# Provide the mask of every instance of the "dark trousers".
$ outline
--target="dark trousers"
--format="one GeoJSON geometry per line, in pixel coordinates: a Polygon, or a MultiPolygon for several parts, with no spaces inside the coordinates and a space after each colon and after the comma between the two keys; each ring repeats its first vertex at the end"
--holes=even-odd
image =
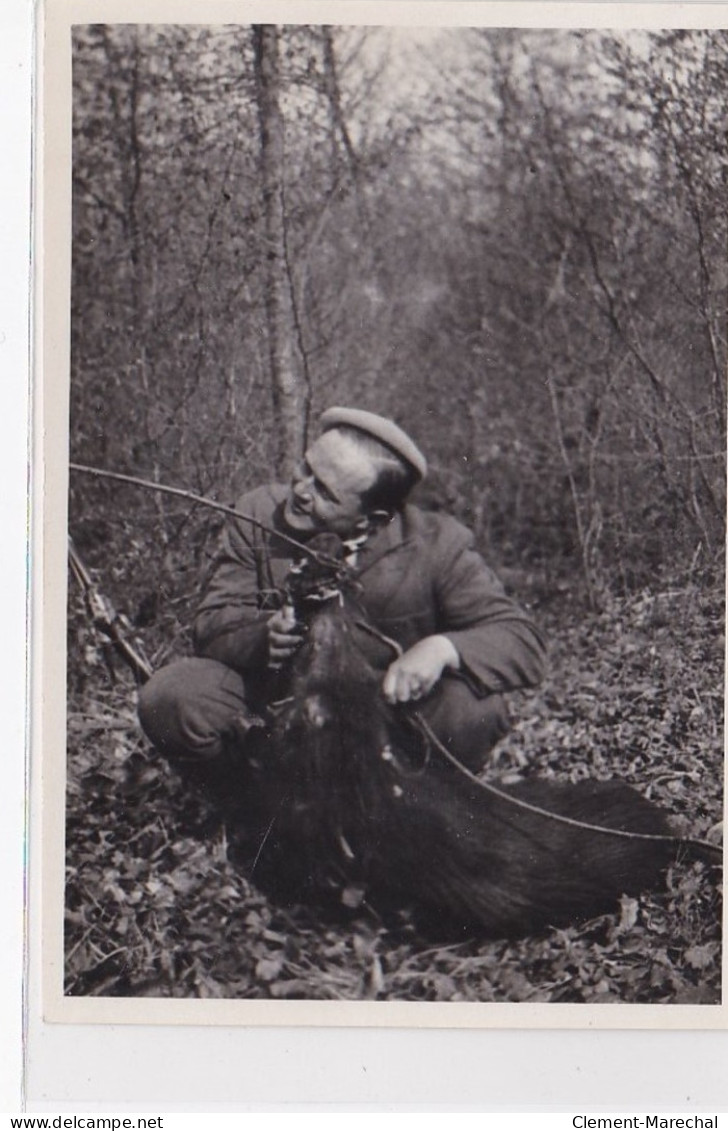
{"type": "MultiPolygon", "coordinates": [[[[216,661],[202,658],[188,658],[158,670],[141,690],[139,705],[140,722],[147,736],[157,749],[172,761],[203,768],[206,762],[211,768],[221,762],[234,744],[243,744],[245,732],[254,713],[243,679],[237,672],[216,661]]],[[[479,699],[462,679],[445,677],[428,697],[417,704],[418,710],[440,740],[469,768],[476,771],[482,768],[488,751],[510,728],[504,700],[498,693],[479,699]]]]}

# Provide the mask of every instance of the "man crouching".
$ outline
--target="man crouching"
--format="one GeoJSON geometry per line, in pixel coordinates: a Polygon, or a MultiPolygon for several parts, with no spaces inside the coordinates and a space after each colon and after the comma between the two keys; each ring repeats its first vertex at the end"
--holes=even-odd
{"type": "Polygon", "coordinates": [[[344,541],[349,565],[360,586],[359,602],[371,626],[403,649],[397,659],[370,634],[362,633],[361,647],[372,664],[382,672],[382,693],[391,704],[418,702],[418,710],[440,740],[472,771],[481,769],[489,751],[510,727],[502,693],[536,684],[543,674],[544,644],[528,615],[506,595],[500,582],[473,547],[473,535],[450,516],[422,511],[406,501],[413,487],[427,475],[426,460],[411,438],[390,420],[363,410],[331,407],[321,418],[322,434],[309,448],[290,485],[272,484],[251,491],[238,500],[237,509],[261,523],[265,530],[236,518],[229,520],[220,552],[193,625],[197,657],[177,661],[156,673],[142,689],[139,710],[142,727],[154,745],[174,762],[211,770],[232,757],[245,758],[250,729],[280,692],[282,672],[302,641],[301,631],[283,598],[285,579],[296,556],[288,537],[303,542],[322,532],[336,533],[344,541]]]}

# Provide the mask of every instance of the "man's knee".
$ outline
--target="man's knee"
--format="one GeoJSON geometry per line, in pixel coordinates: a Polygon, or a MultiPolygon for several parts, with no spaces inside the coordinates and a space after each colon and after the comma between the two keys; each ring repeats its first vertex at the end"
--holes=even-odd
{"type": "Polygon", "coordinates": [[[469,769],[476,771],[482,769],[489,751],[510,729],[510,720],[503,696],[497,693],[478,699],[464,680],[456,678],[446,678],[441,683],[434,697],[422,703],[421,710],[437,736],[469,769]]]}
{"type": "Polygon", "coordinates": [[[153,745],[164,754],[173,758],[198,762],[216,760],[223,754],[230,730],[236,719],[247,714],[244,681],[236,672],[217,661],[190,657],[173,663],[155,673],[140,691],[138,712],[141,726],[153,745]]]}

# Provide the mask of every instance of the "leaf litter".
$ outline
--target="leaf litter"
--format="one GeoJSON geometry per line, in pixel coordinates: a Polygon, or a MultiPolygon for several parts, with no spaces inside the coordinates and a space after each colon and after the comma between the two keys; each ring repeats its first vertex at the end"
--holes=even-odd
{"type": "MultiPolygon", "coordinates": [[[[420,936],[407,909],[386,926],[368,907],[363,893],[351,891],[337,921],[304,906],[276,907],[242,875],[231,857],[228,829],[206,799],[193,791],[148,747],[136,724],[131,684],[111,682],[100,664],[76,684],[69,704],[66,903],[66,994],[75,995],[356,1000],[711,1004],[721,999],[721,892],[718,869],[680,861],[669,870],[665,892],[624,899],[614,914],[521,940],[469,938],[441,945],[420,936]]],[[[665,601],[650,593],[613,600],[598,614],[572,608],[548,609],[553,646],[550,675],[538,690],[513,696],[517,725],[492,754],[488,774],[510,780],[536,775],[571,780],[622,776],[674,814],[677,828],[688,836],[718,836],[722,814],[723,756],[723,608],[720,594],[694,588],[665,601]]]]}

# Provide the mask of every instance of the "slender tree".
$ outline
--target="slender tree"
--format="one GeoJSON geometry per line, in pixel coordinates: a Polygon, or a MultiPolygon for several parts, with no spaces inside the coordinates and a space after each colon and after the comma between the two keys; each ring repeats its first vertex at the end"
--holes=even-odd
{"type": "Polygon", "coordinates": [[[287,244],[285,188],[285,129],[280,100],[279,31],[275,25],[255,25],[253,29],[255,84],[259,123],[261,182],[265,221],[266,260],[264,284],[264,298],[267,322],[268,355],[278,439],[276,459],[278,475],[286,476],[299,459],[305,446],[311,396],[300,374],[295,344],[296,338],[294,301],[287,244]]]}

